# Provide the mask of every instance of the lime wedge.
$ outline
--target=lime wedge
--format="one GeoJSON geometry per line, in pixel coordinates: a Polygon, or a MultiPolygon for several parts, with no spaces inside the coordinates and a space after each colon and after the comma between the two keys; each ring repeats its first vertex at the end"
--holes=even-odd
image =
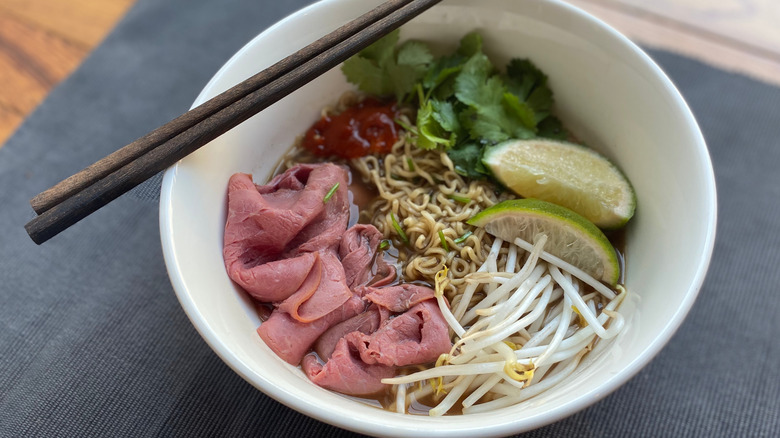
{"type": "Polygon", "coordinates": [[[606,158],[591,149],[572,143],[537,138],[528,140],[510,140],[487,150],[482,160],[500,182],[520,196],[548,201],[571,209],[583,216],[602,229],[616,229],[624,225],[633,216],[636,205],[636,197],[629,182],[617,167],[606,158]]]}
{"type": "Polygon", "coordinates": [[[535,199],[516,199],[501,202],[480,212],[466,222],[484,228],[488,233],[512,243],[517,237],[533,244],[534,237],[540,234],[547,234],[547,241],[544,247],[545,251],[571,264],[592,276],[612,286],[616,286],[619,276],[620,270],[616,251],[601,230],[582,216],[568,209],[555,204],[535,199]]]}

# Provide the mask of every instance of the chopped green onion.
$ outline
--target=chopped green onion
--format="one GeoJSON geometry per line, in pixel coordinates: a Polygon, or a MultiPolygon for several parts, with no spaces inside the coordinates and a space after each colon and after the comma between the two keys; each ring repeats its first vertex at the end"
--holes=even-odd
{"type": "Polygon", "coordinates": [[[411,171],[415,171],[415,168],[413,160],[411,158],[407,158],[407,164],[410,172],[411,171]]]}
{"type": "Polygon", "coordinates": [[[391,173],[390,176],[392,179],[401,181],[405,181],[406,179],[403,177],[394,173],[391,173]]]}
{"type": "Polygon", "coordinates": [[[456,239],[453,240],[454,243],[459,244],[463,243],[467,238],[473,234],[472,231],[467,231],[465,234],[460,237],[456,239]]]}
{"type": "Polygon", "coordinates": [[[395,216],[392,212],[391,215],[392,224],[399,236],[403,243],[407,244],[408,246],[410,242],[406,234],[403,229],[402,229],[395,216]]]}
{"type": "Polygon", "coordinates": [[[389,241],[385,239],[380,242],[379,249],[382,250],[389,248],[390,244],[390,242],[389,241]]]}
{"type": "Polygon", "coordinates": [[[340,183],[337,182],[327,193],[323,199],[323,203],[327,203],[332,197],[336,191],[339,187],[340,183]]]}
{"type": "Polygon", "coordinates": [[[447,196],[449,197],[448,198],[460,203],[464,204],[468,204],[471,200],[471,198],[465,196],[461,196],[456,194],[451,194],[447,196]]]}
{"type": "Polygon", "coordinates": [[[438,233],[442,246],[445,250],[445,251],[449,252],[450,250],[449,246],[445,238],[445,236],[443,232],[443,230],[439,230],[438,233]]]}

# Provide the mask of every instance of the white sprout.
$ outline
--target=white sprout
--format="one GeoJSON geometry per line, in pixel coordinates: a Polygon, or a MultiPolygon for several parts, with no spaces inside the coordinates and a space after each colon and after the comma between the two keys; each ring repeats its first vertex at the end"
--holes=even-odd
{"type": "Polygon", "coordinates": [[[619,294],[577,268],[543,251],[547,237],[541,234],[534,245],[519,239],[508,245],[506,261],[499,266],[498,255],[504,242],[496,240],[486,260],[476,273],[469,275],[461,298],[452,312],[442,297],[447,268],[437,274],[436,295],[443,315],[457,337],[450,352],[441,356],[434,367],[407,375],[384,379],[383,383],[397,385],[396,408],[401,413],[408,404],[403,398],[419,398],[434,394],[438,404],[429,411],[430,416],[441,416],[458,406],[464,414],[484,412],[520,403],[555,386],[572,374],[585,354],[592,349],[595,341],[614,337],[625,325],[624,318],[616,310],[627,294],[625,288],[618,286],[619,294]],[[429,382],[412,391],[407,391],[407,384],[429,382]],[[476,295],[482,298],[469,308],[476,295]],[[521,254],[520,249],[527,251],[527,255],[521,254]]]}
{"type": "MultiPolygon", "coordinates": [[[[615,299],[615,293],[602,283],[578,268],[549,253],[542,251],[539,257],[551,264],[558,267],[576,277],[604,295],[608,299],[615,299]]],[[[517,237],[514,242],[517,246],[530,252],[534,246],[527,242],[517,237]]]]}
{"type": "Polygon", "coordinates": [[[406,405],[407,385],[401,384],[403,385],[396,385],[397,390],[395,403],[397,412],[402,414],[406,413],[406,405]]]}

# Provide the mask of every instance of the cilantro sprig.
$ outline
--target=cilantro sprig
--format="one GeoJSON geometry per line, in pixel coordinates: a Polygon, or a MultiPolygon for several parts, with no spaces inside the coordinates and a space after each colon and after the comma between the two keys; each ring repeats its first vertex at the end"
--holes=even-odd
{"type": "Polygon", "coordinates": [[[459,174],[477,179],[489,176],[489,172],[482,162],[482,156],[486,148],[512,138],[526,139],[536,137],[565,139],[568,135],[558,119],[550,114],[554,96],[547,84],[547,76],[528,59],[512,59],[501,73],[483,51],[482,37],[476,31],[465,35],[455,52],[435,58],[428,46],[418,41],[408,41],[399,45],[399,31],[394,31],[346,61],[342,69],[347,79],[365,93],[381,97],[389,97],[417,106],[416,127],[413,139],[418,147],[425,149],[445,149],[459,174]]]}
{"type": "Polygon", "coordinates": [[[433,60],[433,56],[428,48],[424,43],[416,41],[409,41],[397,47],[399,31],[395,30],[343,63],[342,70],[349,82],[356,84],[361,91],[376,96],[394,96],[399,102],[413,90],[415,86],[424,76],[433,60]]]}

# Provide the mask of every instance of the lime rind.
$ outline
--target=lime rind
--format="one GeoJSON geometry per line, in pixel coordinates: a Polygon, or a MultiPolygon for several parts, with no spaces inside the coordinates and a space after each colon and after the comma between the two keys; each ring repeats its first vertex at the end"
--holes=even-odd
{"type": "Polygon", "coordinates": [[[636,210],[636,195],[630,182],[623,172],[611,161],[590,148],[569,142],[537,138],[528,140],[512,140],[501,143],[487,150],[483,158],[483,164],[492,172],[496,179],[520,196],[548,201],[568,208],[580,214],[602,229],[619,229],[628,222],[636,210]]]}
{"type": "Polygon", "coordinates": [[[615,249],[600,229],[581,215],[567,208],[545,201],[534,199],[516,199],[502,202],[480,212],[466,222],[484,228],[489,233],[512,243],[516,237],[532,243],[537,235],[546,234],[548,238],[545,248],[546,251],[579,268],[590,275],[612,286],[617,284],[620,272],[619,263],[615,249]]]}

